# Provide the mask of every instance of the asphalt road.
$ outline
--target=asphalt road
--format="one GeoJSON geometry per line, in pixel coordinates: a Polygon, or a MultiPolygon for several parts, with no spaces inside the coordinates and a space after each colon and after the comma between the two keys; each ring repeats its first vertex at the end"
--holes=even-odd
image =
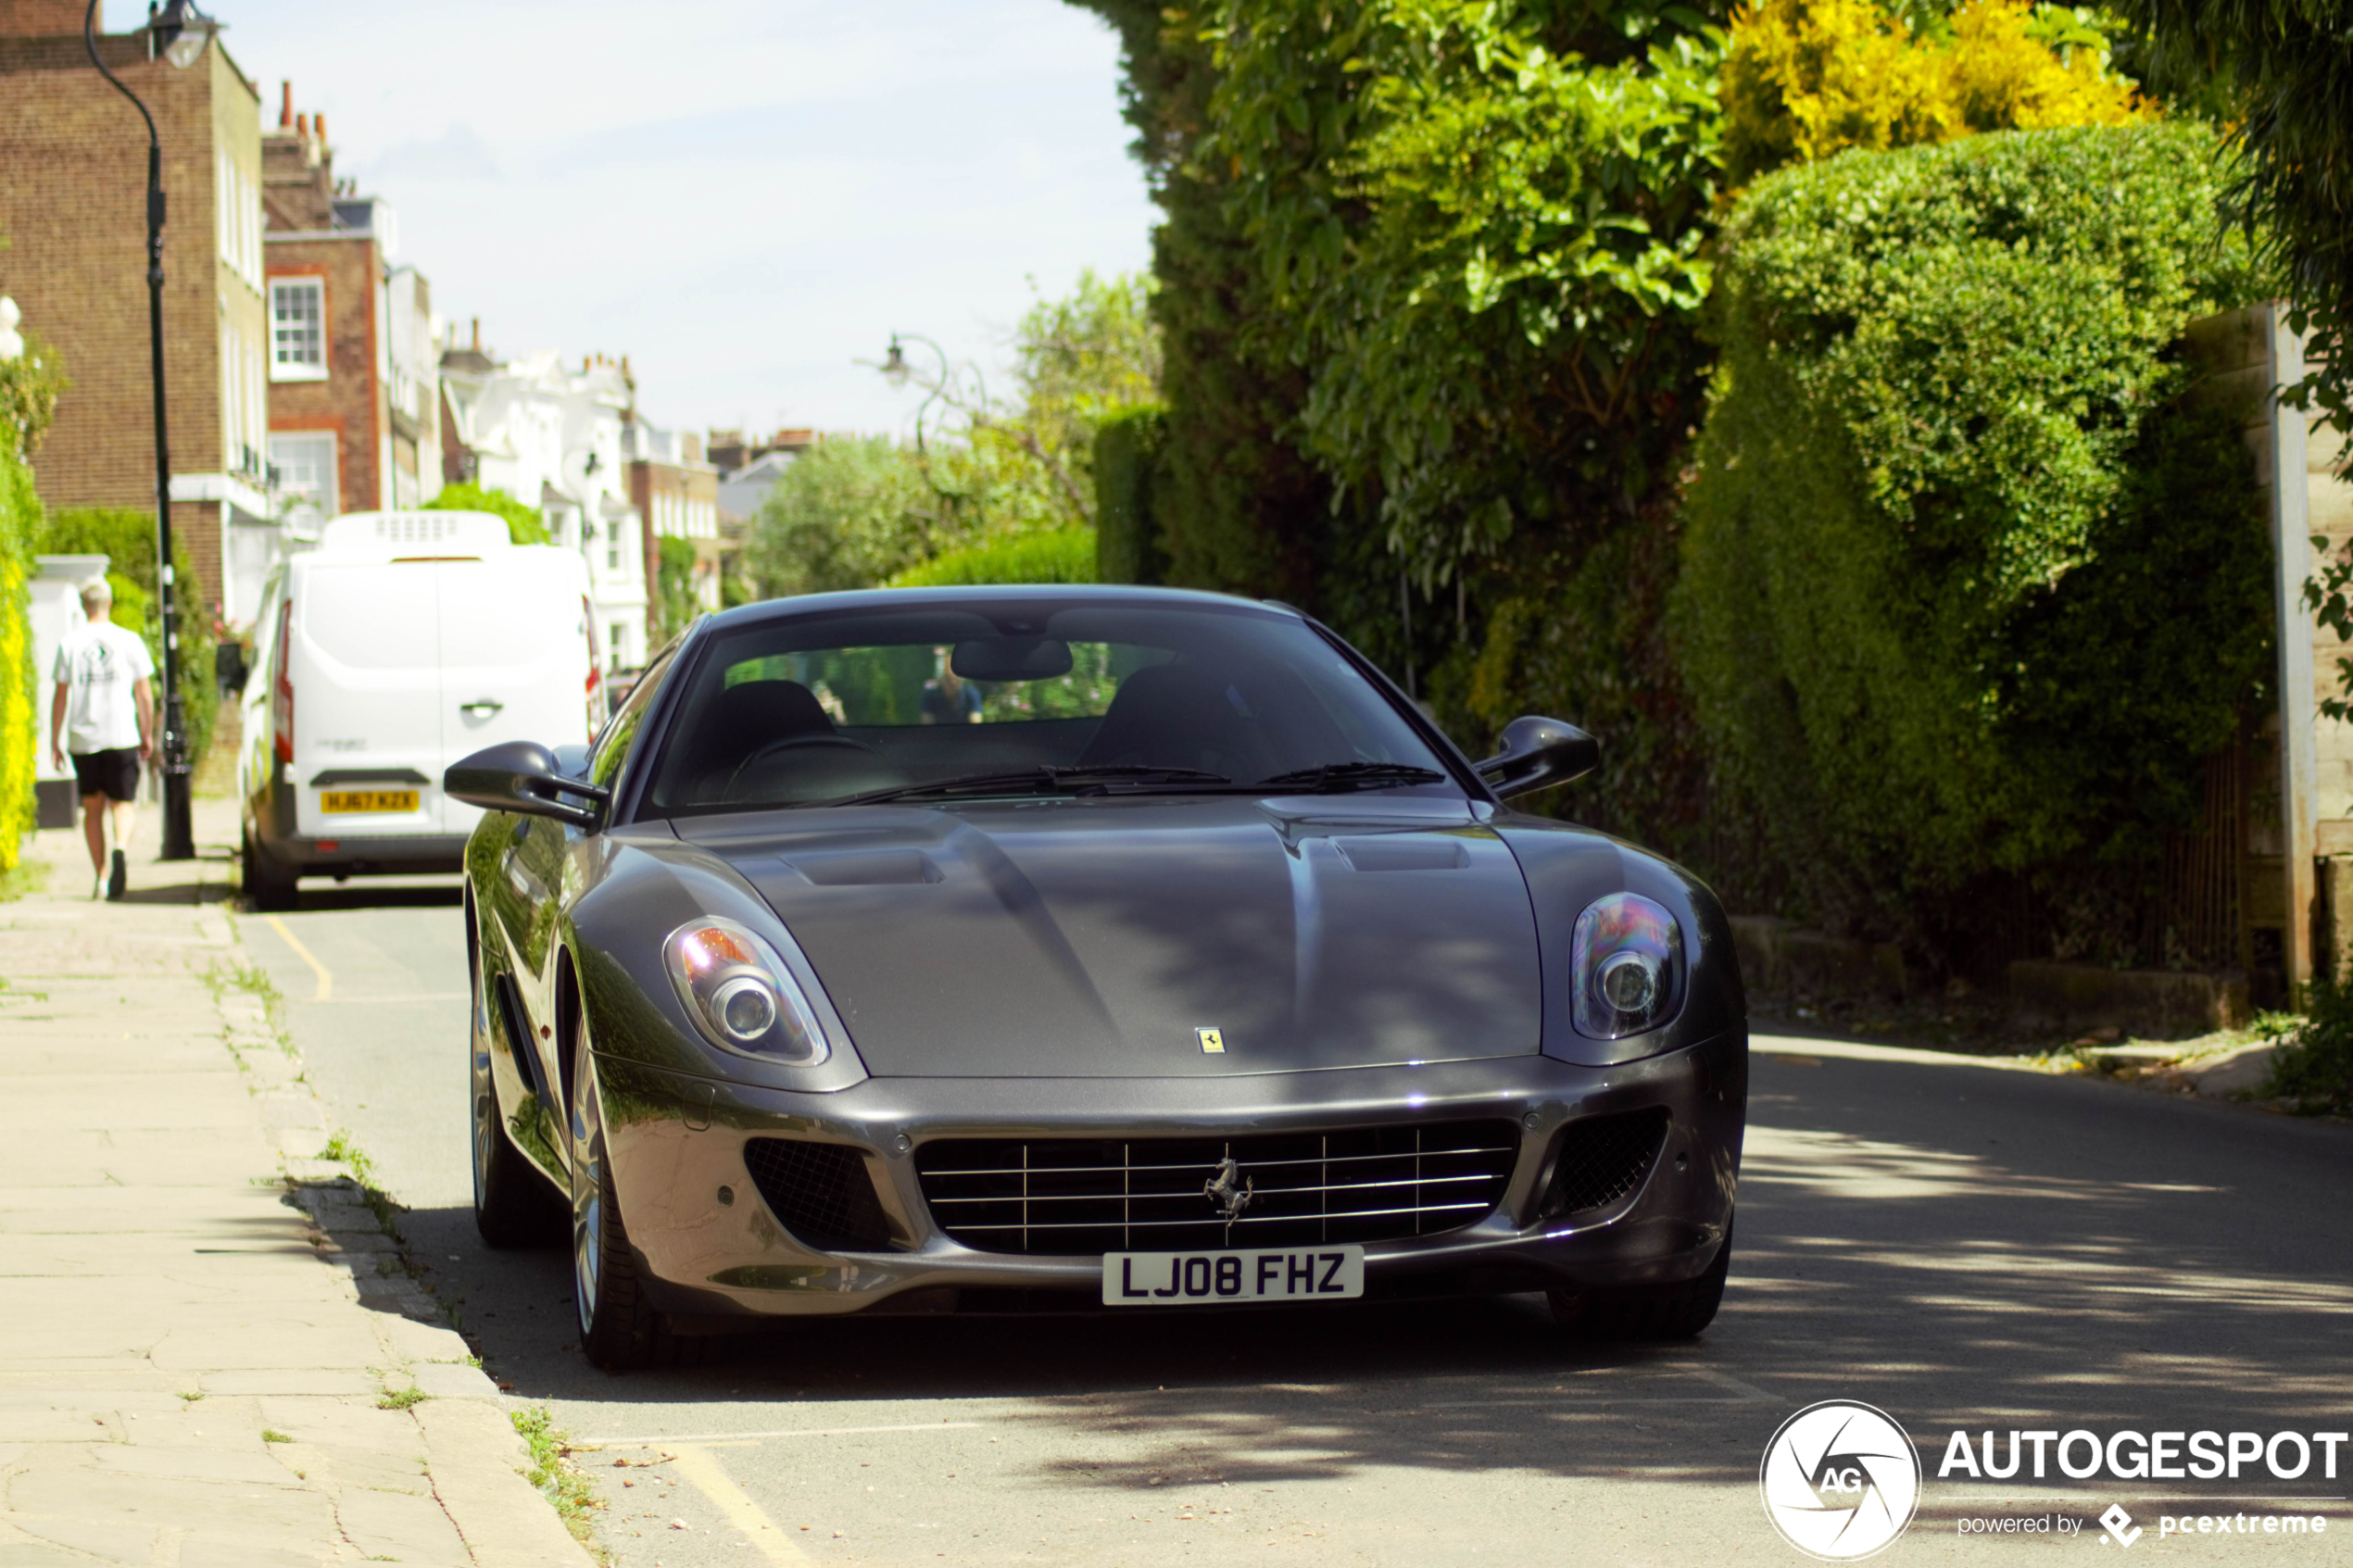
{"type": "Polygon", "coordinates": [[[1272,1567],[1552,1560],[1605,1563],[1803,1562],[1768,1527],[1757,1497],[1758,1458],[1782,1420],[1817,1399],[1867,1400],[1906,1424],[1930,1474],[1916,1523],[1882,1562],[1996,1561],[2111,1548],[2095,1516],[2119,1502],[2148,1531],[2137,1547],[2175,1562],[2353,1562],[2353,1450],[2335,1477],[2169,1483],[1935,1477],[1954,1429],[2346,1431],[2353,1420],[2353,1130],[2089,1082],[1860,1046],[1759,1036],[1736,1260],[1723,1313],[1701,1342],[1665,1349],[1584,1343],[1559,1335],[1535,1299],[1122,1320],[890,1319],[807,1323],[764,1338],[720,1342],[692,1369],[609,1377],[576,1354],[564,1253],[491,1254],[472,1231],[465,1142],[462,942],[454,881],[307,888],[299,913],[242,917],[245,943],[283,991],[313,1081],[405,1206],[404,1231],[494,1375],[570,1431],[607,1503],[599,1532],[620,1565],[1259,1562],[1272,1567]],[[2160,1515],[2322,1514],[2322,1537],[2159,1536],[2160,1515]],[[2001,1515],[2075,1520],[2080,1535],[1961,1536],[1961,1520],[2001,1515]]]}

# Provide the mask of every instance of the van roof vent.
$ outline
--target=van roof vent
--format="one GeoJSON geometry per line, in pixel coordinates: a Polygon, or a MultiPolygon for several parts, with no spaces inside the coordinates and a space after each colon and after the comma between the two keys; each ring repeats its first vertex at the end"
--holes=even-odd
{"type": "Polygon", "coordinates": [[[384,558],[425,552],[436,555],[475,555],[511,547],[510,533],[505,520],[489,513],[450,510],[359,512],[329,521],[322,531],[321,548],[325,551],[384,558]]]}

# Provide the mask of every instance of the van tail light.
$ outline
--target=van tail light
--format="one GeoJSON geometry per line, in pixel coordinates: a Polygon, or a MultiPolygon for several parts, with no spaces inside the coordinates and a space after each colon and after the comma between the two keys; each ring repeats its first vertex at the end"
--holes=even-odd
{"type": "Polygon", "coordinates": [[[275,753],[281,762],[290,764],[294,761],[294,693],[289,674],[292,599],[283,605],[272,652],[271,725],[275,753]]]}

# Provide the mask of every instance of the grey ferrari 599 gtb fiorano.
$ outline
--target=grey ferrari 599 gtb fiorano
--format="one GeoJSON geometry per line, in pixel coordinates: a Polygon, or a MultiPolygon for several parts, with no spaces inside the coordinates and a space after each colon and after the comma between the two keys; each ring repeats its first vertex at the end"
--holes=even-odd
{"type": "Polygon", "coordinates": [[[525,1245],[571,1229],[583,1348],[599,1366],[641,1364],[675,1340],[811,1313],[1292,1307],[1417,1294],[1546,1291],[1563,1321],[1622,1336],[1689,1336],[1710,1323],[1727,1277],[1746,1093],[1745,1008],[1727,922],[1710,892],[1673,864],[1595,831],[1512,811],[1502,802],[1591,771],[1597,744],[1567,723],[1529,717],[1508,726],[1503,754],[1474,765],[1369,663],[1315,621],[1286,607],[1154,588],[1042,587],[882,591],[758,604],[705,619],[656,660],[589,748],[491,747],[447,771],[448,796],[489,808],[467,850],[473,1174],[478,1225],[491,1245],[525,1245]]]}

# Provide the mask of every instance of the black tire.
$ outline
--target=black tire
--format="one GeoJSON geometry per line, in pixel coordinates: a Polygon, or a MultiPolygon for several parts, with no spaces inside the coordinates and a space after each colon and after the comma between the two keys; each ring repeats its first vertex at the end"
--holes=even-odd
{"type": "Polygon", "coordinates": [[[247,831],[243,837],[241,847],[241,878],[245,894],[254,910],[277,913],[295,909],[298,901],[297,873],[270,854],[247,831]]]}
{"type": "Polygon", "coordinates": [[[618,1201],[607,1150],[600,1098],[586,1033],[575,1017],[567,1020],[572,1056],[568,1108],[573,1144],[572,1248],[580,1347],[591,1365],[618,1374],[676,1360],[680,1350],[662,1316],[648,1302],[618,1201]]]}
{"type": "Polygon", "coordinates": [[[472,911],[468,909],[468,932],[473,976],[470,1023],[471,1144],[474,1220],[478,1233],[486,1246],[501,1250],[547,1247],[560,1243],[565,1235],[565,1204],[552,1185],[514,1146],[503,1126],[492,1071],[492,1040],[472,911]]]}
{"type": "Polygon", "coordinates": [[[1718,1311],[1728,1277],[1732,1249],[1732,1225],[1728,1220],[1724,1239],[1708,1269],[1689,1280],[1671,1285],[1583,1292],[1552,1291],[1548,1295],[1556,1323],[1582,1336],[1605,1339],[1664,1341],[1694,1338],[1708,1327],[1718,1311]]]}

